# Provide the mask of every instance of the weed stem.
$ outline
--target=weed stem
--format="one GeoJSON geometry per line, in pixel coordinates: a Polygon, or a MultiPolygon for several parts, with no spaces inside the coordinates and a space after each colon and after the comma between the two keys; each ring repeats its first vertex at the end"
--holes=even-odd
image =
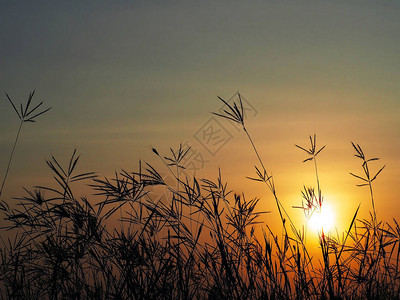
{"type": "Polygon", "coordinates": [[[21,119],[20,124],[18,130],[13,146],[8,163],[8,165],[3,179],[0,191],[0,198],[2,194],[3,193],[4,187],[9,171],[14,154],[17,142],[18,142],[19,137],[24,121],[22,120],[21,119]]]}

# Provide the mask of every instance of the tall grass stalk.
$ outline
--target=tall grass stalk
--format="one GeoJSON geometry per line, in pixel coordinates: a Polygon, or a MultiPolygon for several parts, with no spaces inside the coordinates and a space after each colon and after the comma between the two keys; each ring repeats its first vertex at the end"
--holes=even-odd
{"type": "MultiPolygon", "coordinates": [[[[265,183],[273,195],[281,221],[283,230],[282,248],[286,247],[286,242],[289,246],[290,251],[293,257],[299,261],[295,262],[297,266],[306,266],[306,268],[314,268],[311,258],[305,246],[305,241],[296,228],[296,227],[277,195],[273,177],[272,175],[268,175],[268,173],[253,141],[245,125],[245,117],[243,105],[240,93],[238,94],[239,103],[234,102],[232,106],[220,97],[218,97],[224,104],[227,108],[223,110],[223,113],[212,113],[218,116],[229,120],[242,126],[242,128],[251,144],[254,151],[262,168],[262,172],[255,166],[256,171],[258,178],[247,177],[252,180],[260,181],[265,183]],[[290,226],[297,239],[296,242],[300,244],[308,262],[301,262],[300,255],[297,255],[293,250],[291,243],[292,240],[289,235],[286,225],[286,219],[290,221],[290,226]]],[[[313,159],[325,146],[316,152],[315,151],[315,138],[314,136],[313,159]]],[[[299,276],[302,280],[301,284],[303,284],[306,279],[302,276],[299,276]]],[[[315,286],[313,281],[311,281],[311,286],[315,291],[315,286]]],[[[319,186],[318,174],[316,172],[318,185],[319,186]]],[[[283,265],[281,265],[283,273],[285,271],[283,265]]],[[[288,287],[290,290],[290,285],[288,282],[288,287]]],[[[313,147],[313,142],[311,139],[311,143],[313,147]]],[[[298,273],[301,275],[301,272],[298,273]]]]}
{"type": "Polygon", "coordinates": [[[23,123],[22,120],[19,125],[15,140],[11,151],[7,166],[2,182],[0,190],[0,197],[1,197],[4,187],[8,174],[11,164],[14,154],[17,142],[18,142],[19,137],[23,123]]]}
{"type": "Polygon", "coordinates": [[[372,186],[372,183],[377,177],[385,167],[385,165],[379,169],[380,170],[376,172],[374,176],[371,176],[369,165],[370,162],[379,160],[379,158],[373,158],[367,159],[362,149],[359,144],[355,144],[352,142],[353,147],[356,152],[355,156],[361,159],[363,163],[362,162],[362,166],[365,177],[360,176],[350,172],[351,175],[363,181],[364,183],[356,185],[360,187],[367,186],[368,186],[370,194],[373,213],[373,224],[375,228],[377,222],[375,204],[372,186]]]}
{"type": "Polygon", "coordinates": [[[21,102],[20,107],[19,112],[11,99],[6,92],[6,96],[10,104],[11,104],[19,119],[20,120],[18,130],[16,136],[10,155],[5,173],[2,182],[0,190],[0,199],[4,189],[5,184],[10,168],[14,155],[16,146],[23,126],[26,122],[35,122],[37,117],[45,113],[51,109],[49,108],[42,110],[39,109],[43,102],[41,102],[33,108],[31,110],[31,102],[34,95],[35,91],[32,91],[29,95],[26,105],[23,106],[21,102]]]}

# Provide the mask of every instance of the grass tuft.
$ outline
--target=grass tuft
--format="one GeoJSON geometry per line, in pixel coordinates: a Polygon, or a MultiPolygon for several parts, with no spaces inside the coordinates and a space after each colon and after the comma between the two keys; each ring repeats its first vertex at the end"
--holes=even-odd
{"type": "MultiPolygon", "coordinates": [[[[25,189],[25,195],[16,199],[16,206],[0,201],[0,210],[6,221],[5,229],[12,231],[12,238],[1,240],[0,255],[0,298],[15,299],[253,299],[400,299],[400,228],[397,221],[385,222],[377,218],[372,185],[384,167],[371,174],[370,166],[377,158],[367,159],[363,149],[357,144],[352,143],[356,157],[362,160],[363,176],[350,173],[370,189],[372,211],[366,219],[359,218],[359,205],[345,233],[334,235],[319,231],[320,255],[311,256],[307,238],[307,228],[296,226],[278,195],[272,174],[267,170],[247,129],[240,95],[238,103],[230,104],[220,98],[226,107],[218,116],[240,124],[249,141],[251,150],[256,154],[255,175],[249,178],[263,184],[272,195],[281,219],[282,233],[274,232],[268,218],[269,211],[259,211],[259,198],[250,199],[243,194],[235,194],[219,171],[215,179],[190,177],[184,174],[182,162],[189,151],[181,146],[165,155],[152,147],[153,152],[163,165],[140,163],[137,171],[123,170],[110,178],[102,178],[91,172],[79,172],[79,157],[75,150],[65,165],[53,156],[46,162],[54,180],[53,185],[25,189]],[[74,191],[78,182],[87,184],[94,194],[92,199],[77,196],[74,191]],[[167,172],[173,175],[168,181],[161,174],[167,172]]],[[[317,157],[325,147],[318,147],[315,135],[310,137],[310,147],[296,146],[309,156],[303,162],[314,161],[315,185],[305,186],[302,192],[303,202],[292,212],[304,211],[306,225],[308,219],[323,208],[323,192],[318,176],[317,157]]],[[[30,110],[32,92],[27,104],[19,109],[9,100],[21,121],[47,112],[35,113],[40,105],[30,110]]]]}

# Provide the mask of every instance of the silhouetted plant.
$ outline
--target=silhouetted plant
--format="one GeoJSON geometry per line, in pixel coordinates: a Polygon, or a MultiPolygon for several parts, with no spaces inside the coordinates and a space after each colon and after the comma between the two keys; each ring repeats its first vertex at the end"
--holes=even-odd
{"type": "MultiPolygon", "coordinates": [[[[373,212],[369,219],[357,219],[360,205],[356,210],[346,232],[341,235],[328,234],[321,230],[319,235],[320,257],[310,257],[305,239],[307,230],[299,230],[291,220],[278,197],[271,173],[267,172],[252,140],[245,127],[243,108],[239,94],[239,103],[229,104],[221,99],[227,106],[223,114],[218,115],[241,125],[246,133],[261,166],[255,167],[257,176],[251,179],[266,184],[273,196],[280,213],[283,231],[279,235],[270,227],[267,212],[258,210],[260,198],[249,199],[231,190],[223,179],[220,170],[215,180],[191,177],[179,172],[188,150],[180,146],[167,157],[153,147],[152,151],[161,159],[161,167],[139,162],[139,170],[130,172],[123,170],[110,178],[99,178],[92,172],[77,173],[78,157],[75,150],[65,167],[54,157],[46,162],[54,178],[54,186],[36,186],[17,199],[17,206],[11,209],[6,202],[0,202],[0,210],[5,214],[6,228],[15,234],[0,247],[0,297],[12,299],[266,299],[398,299],[400,295],[400,228],[396,220],[391,223],[379,221],[373,212]],[[95,194],[93,199],[77,196],[74,187],[76,182],[87,182],[95,194]],[[162,172],[170,172],[173,176],[172,181],[163,179],[162,172]],[[166,191],[161,198],[155,191],[166,191]]],[[[305,161],[313,161],[318,191],[313,187],[305,187],[302,192],[303,200],[301,207],[307,220],[312,213],[320,211],[324,204],[318,176],[316,157],[325,146],[317,150],[315,135],[309,149],[298,146],[310,156],[305,161]]],[[[372,184],[383,168],[373,176],[369,175],[368,162],[360,146],[353,145],[362,160],[365,178],[357,175],[369,186],[374,210],[372,184]]]]}
{"type": "Polygon", "coordinates": [[[352,141],[352,145],[356,152],[355,156],[359,158],[363,161],[362,166],[364,172],[365,178],[350,172],[351,175],[365,182],[365,183],[360,184],[356,185],[360,187],[364,186],[368,186],[370,191],[371,200],[373,212],[373,218],[374,226],[376,223],[376,212],[373,194],[372,183],[374,181],[384,168],[386,166],[384,166],[373,176],[371,176],[368,163],[374,161],[379,160],[379,158],[374,158],[366,159],[365,155],[362,149],[359,144],[354,144],[352,141]]]}
{"type": "Polygon", "coordinates": [[[33,91],[29,94],[28,101],[24,107],[21,102],[20,107],[19,111],[7,93],[6,92],[6,96],[12,106],[18,117],[20,121],[19,127],[16,136],[12,149],[9,159],[5,174],[1,185],[0,192],[0,197],[1,197],[11,164],[14,154],[15,149],[20,135],[23,124],[27,122],[35,122],[36,118],[50,110],[52,108],[43,109],[45,110],[40,110],[41,105],[42,107],[43,102],[41,102],[37,105],[35,107],[31,108],[32,99],[34,95],[35,91],[33,91]]]}

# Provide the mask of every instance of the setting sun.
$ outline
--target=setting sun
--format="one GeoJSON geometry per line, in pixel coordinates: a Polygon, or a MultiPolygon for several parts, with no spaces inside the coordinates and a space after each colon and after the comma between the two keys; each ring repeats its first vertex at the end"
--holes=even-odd
{"type": "Polygon", "coordinates": [[[334,227],[335,215],[334,211],[330,205],[324,204],[320,212],[316,211],[312,215],[308,221],[308,223],[311,229],[316,232],[321,232],[322,228],[323,229],[325,233],[331,231],[334,227]]]}

